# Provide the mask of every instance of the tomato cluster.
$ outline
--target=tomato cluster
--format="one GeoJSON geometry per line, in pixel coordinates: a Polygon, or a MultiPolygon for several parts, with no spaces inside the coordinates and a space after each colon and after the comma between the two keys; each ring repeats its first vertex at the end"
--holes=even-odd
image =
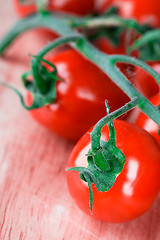
{"type": "MultiPolygon", "coordinates": [[[[88,187],[90,182],[93,192],[93,217],[104,221],[113,222],[122,222],[134,219],[147,211],[151,206],[159,192],[160,186],[160,141],[159,128],[157,124],[143,113],[140,114],[135,125],[122,120],[115,120],[111,127],[115,128],[111,134],[108,124],[103,126],[101,133],[101,142],[107,146],[111,136],[115,130],[116,142],[114,149],[117,155],[116,158],[112,148],[108,150],[109,156],[102,153],[102,146],[99,147],[96,153],[91,151],[92,145],[90,136],[87,131],[91,127],[101,118],[106,115],[105,99],[106,98],[112,112],[123,106],[129,101],[129,97],[97,66],[88,60],[69,45],[60,51],[55,52],[49,58],[37,60],[46,64],[38,66],[37,74],[41,78],[46,81],[47,88],[51,83],[53,79],[48,83],[47,74],[54,73],[53,68],[57,70],[59,81],[56,82],[55,87],[56,97],[55,101],[47,102],[39,108],[30,111],[31,115],[41,124],[52,131],[69,140],[74,141],[80,140],[75,146],[69,158],[67,165],[67,169],[74,168],[73,171],[67,171],[66,174],[68,187],[71,194],[77,204],[85,213],[90,214],[90,193],[88,187]],[[90,168],[93,167],[88,160],[88,155],[92,160],[92,164],[97,155],[105,158],[109,161],[115,157],[116,164],[118,165],[118,148],[126,158],[124,166],[121,172],[116,175],[115,182],[108,191],[98,191],[91,175],[88,183],[84,176],[80,178],[76,171],[76,167],[87,167],[88,162],[90,168]],[[46,60],[51,64],[47,64],[46,60]],[[84,137],[80,138],[84,133],[84,137]]],[[[112,6],[116,6],[121,17],[126,18],[135,18],[141,23],[148,23],[154,26],[160,26],[160,6],[157,0],[153,1],[133,0],[110,0],[98,1],[94,9],[94,0],[66,0],[60,1],[50,0],[48,6],[48,10],[69,13],[82,16],[87,14],[96,12],[103,13],[112,6]]],[[[117,65],[120,70],[130,81],[128,85],[132,84],[156,106],[158,111],[160,103],[159,92],[159,87],[156,81],[141,69],[136,68],[129,64],[125,65],[118,63],[117,65]]],[[[108,54],[126,54],[125,30],[121,37],[119,45],[115,47],[106,37],[100,37],[95,40],[93,44],[102,52],[108,54]]],[[[23,5],[19,0],[14,0],[14,4],[19,15],[23,17],[36,13],[38,9],[34,1],[23,5]]],[[[35,91],[41,97],[45,95],[47,91],[39,91],[34,81],[34,73],[33,80],[24,79],[28,85],[34,84],[31,92],[27,91],[26,103],[28,107],[33,105],[35,91]]],[[[147,63],[160,74],[160,63],[158,62],[149,62],[147,63]]],[[[96,166],[97,170],[96,177],[99,181],[99,176],[103,171],[96,166]]],[[[116,168],[113,161],[111,165],[111,171],[116,168]]]]}

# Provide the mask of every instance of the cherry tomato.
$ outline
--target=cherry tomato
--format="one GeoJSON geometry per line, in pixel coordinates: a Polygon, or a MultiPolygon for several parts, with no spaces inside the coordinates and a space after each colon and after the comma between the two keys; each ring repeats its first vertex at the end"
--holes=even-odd
{"type": "MultiPolygon", "coordinates": [[[[94,0],[57,0],[59,1],[53,0],[49,0],[49,10],[52,11],[57,11],[71,13],[79,15],[85,15],[93,12],[94,4],[94,0]]],[[[35,13],[37,10],[36,5],[31,3],[30,5],[29,3],[24,5],[20,3],[20,0],[14,0],[14,4],[18,14],[19,14],[20,17],[24,17],[31,14],[35,13]]],[[[27,3],[27,0],[26,1],[27,3]]]]}
{"type": "Polygon", "coordinates": [[[148,1],[142,0],[113,0],[109,1],[107,0],[105,0],[100,3],[101,4],[96,3],[98,4],[98,8],[97,11],[99,11],[101,13],[105,12],[108,8],[109,7],[113,6],[117,6],[119,10],[119,14],[124,18],[133,18],[137,19],[140,23],[149,23],[154,26],[160,26],[160,7],[159,0],[148,1]]]}
{"type": "MultiPolygon", "coordinates": [[[[117,142],[117,147],[123,152],[126,157],[126,162],[122,171],[118,176],[112,188],[106,192],[99,192],[92,182],[93,194],[93,213],[92,217],[103,221],[112,222],[122,222],[131,220],[145,213],[150,208],[159,192],[160,184],[160,150],[159,145],[155,139],[147,132],[133,124],[120,120],[114,120],[117,142]]],[[[89,215],[90,215],[88,184],[79,178],[79,173],[75,171],[66,171],[67,183],[69,191],[79,208],[89,215]]],[[[70,156],[67,164],[67,168],[76,167],[87,167],[87,157],[86,155],[91,147],[89,134],[87,132],[79,141],[74,148],[70,156]]],[[[105,125],[102,130],[102,140],[108,141],[109,137],[108,125],[105,125]]]]}
{"type": "MultiPolygon", "coordinates": [[[[152,98],[151,97],[158,93],[159,89],[159,87],[155,79],[149,74],[140,68],[137,68],[136,75],[136,85],[139,91],[148,98],[152,98]]],[[[160,62],[151,62],[149,63],[148,63],[152,68],[160,74],[160,62]]]]}
{"type": "MultiPolygon", "coordinates": [[[[160,143],[160,135],[158,133],[159,128],[157,124],[151,119],[143,113],[140,113],[139,118],[138,116],[137,122],[136,124],[147,131],[153,136],[154,136],[159,143],[160,143]]],[[[151,103],[156,106],[160,105],[160,99],[159,94],[156,94],[155,96],[151,98],[151,103]]]]}
{"type": "MultiPolygon", "coordinates": [[[[36,110],[31,111],[32,116],[43,125],[47,127],[53,131],[64,137],[74,141],[78,139],[97,121],[103,116],[106,115],[106,111],[104,102],[106,98],[107,99],[111,107],[112,112],[122,106],[130,99],[96,66],[87,60],[74,50],[71,49],[55,54],[49,61],[55,64],[58,70],[59,77],[65,81],[58,82],[56,87],[57,95],[57,99],[55,103],[41,108],[36,110]]],[[[30,105],[31,103],[32,99],[29,93],[28,100],[30,105]]]]}

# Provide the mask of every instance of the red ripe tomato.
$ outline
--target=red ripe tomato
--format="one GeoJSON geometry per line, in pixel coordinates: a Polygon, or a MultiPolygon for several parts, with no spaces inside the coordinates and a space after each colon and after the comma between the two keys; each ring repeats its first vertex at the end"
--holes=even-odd
{"type": "Polygon", "coordinates": [[[120,16],[122,16],[124,18],[133,18],[137,19],[140,23],[150,23],[150,24],[158,27],[159,25],[160,27],[160,7],[159,0],[148,1],[142,0],[111,0],[113,1],[104,0],[98,5],[98,9],[97,10],[101,13],[105,12],[110,6],[117,6],[119,10],[120,16]]]}
{"type": "MultiPolygon", "coordinates": [[[[139,118],[138,116],[137,122],[136,124],[147,131],[153,136],[156,138],[159,143],[160,143],[160,137],[158,133],[159,128],[157,124],[151,119],[143,113],[140,113],[139,118]]],[[[156,94],[155,96],[151,98],[151,103],[156,106],[160,105],[160,99],[159,94],[156,94]]]]}
{"type": "MultiPolygon", "coordinates": [[[[114,121],[117,141],[117,147],[123,152],[126,157],[126,162],[122,171],[118,176],[112,188],[106,192],[99,192],[92,182],[93,194],[93,213],[92,217],[103,221],[112,222],[124,222],[135,218],[145,213],[151,206],[159,192],[160,184],[160,149],[158,144],[154,138],[147,132],[133,124],[120,120],[114,121]]],[[[79,208],[89,215],[90,215],[88,184],[79,178],[79,173],[75,171],[67,171],[66,174],[69,191],[79,208]]],[[[76,167],[87,167],[87,157],[86,155],[91,147],[89,134],[87,132],[79,141],[74,148],[70,156],[67,164],[67,168],[76,167]]],[[[105,125],[102,130],[102,140],[108,141],[109,137],[108,125],[105,125]]]]}
{"type": "MultiPolygon", "coordinates": [[[[57,99],[55,103],[35,110],[31,111],[32,116],[39,122],[53,131],[66,138],[72,140],[77,140],[97,121],[103,116],[106,115],[106,111],[104,102],[106,98],[107,99],[111,107],[112,112],[117,109],[129,101],[129,98],[96,66],[87,60],[74,50],[70,49],[56,54],[48,60],[53,63],[54,63],[58,70],[59,77],[65,81],[58,82],[56,87],[57,95],[57,99]]],[[[29,93],[28,98],[29,104],[31,104],[32,99],[29,93]]]]}
{"type": "MultiPolygon", "coordinates": [[[[57,11],[71,13],[79,15],[85,15],[93,12],[94,4],[94,0],[57,0],[59,1],[53,0],[49,0],[49,10],[52,11],[57,11]]],[[[24,17],[31,14],[35,13],[37,10],[36,5],[31,3],[31,4],[24,5],[20,3],[20,0],[14,0],[14,4],[18,14],[19,14],[20,17],[24,17]]],[[[28,0],[29,3],[30,0],[28,0]]],[[[27,3],[27,0],[26,1],[27,3]]]]}
{"type": "MultiPolygon", "coordinates": [[[[150,98],[159,92],[159,88],[158,84],[154,78],[149,74],[147,72],[140,68],[137,68],[136,75],[136,85],[139,91],[148,98],[150,98]]],[[[152,68],[160,74],[160,62],[151,62],[149,63],[148,63],[152,68]]]]}

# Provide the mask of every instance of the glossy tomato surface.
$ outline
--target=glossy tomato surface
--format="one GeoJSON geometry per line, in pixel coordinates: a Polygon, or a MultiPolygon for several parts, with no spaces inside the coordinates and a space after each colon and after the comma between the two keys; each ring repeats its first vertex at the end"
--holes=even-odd
{"type": "MultiPolygon", "coordinates": [[[[111,109],[113,111],[117,109],[126,103],[129,99],[100,69],[82,56],[74,50],[70,49],[56,54],[48,60],[54,63],[58,70],[59,77],[65,81],[57,82],[56,90],[57,92],[57,97],[56,102],[50,105],[41,108],[36,110],[31,111],[32,116],[39,122],[43,125],[62,136],[71,140],[77,140],[92,126],[102,117],[106,114],[105,103],[104,105],[105,99],[107,99],[111,109]]],[[[28,96],[28,103],[30,104],[32,100],[30,93],[28,96]]]]}
{"type": "MultiPolygon", "coordinates": [[[[142,69],[141,68],[137,68],[136,73],[136,85],[138,90],[144,95],[148,98],[150,98],[156,94],[158,93],[159,89],[158,83],[156,81],[151,75],[142,69]]],[[[160,62],[151,62],[149,63],[148,63],[152,68],[160,74],[160,62]]]]}
{"type": "MultiPolygon", "coordinates": [[[[126,155],[126,162],[122,171],[118,176],[112,188],[106,192],[99,192],[92,182],[93,192],[93,213],[92,217],[103,221],[112,222],[124,222],[135,218],[145,213],[150,208],[159,192],[160,184],[160,149],[156,140],[147,132],[133,124],[121,120],[117,120],[114,122],[116,131],[117,147],[126,155]]],[[[79,173],[74,171],[68,171],[66,174],[69,191],[79,208],[89,215],[90,215],[88,184],[79,178],[79,173]]],[[[91,146],[90,143],[90,137],[87,132],[79,141],[74,148],[70,156],[67,164],[67,168],[78,166],[87,167],[87,157],[86,155],[91,146]]],[[[107,141],[109,137],[108,125],[105,125],[102,130],[102,140],[107,141]]]]}
{"type": "Polygon", "coordinates": [[[159,0],[148,1],[144,0],[112,0],[112,1],[110,1],[106,0],[102,1],[98,4],[97,2],[97,11],[99,11],[101,13],[105,12],[109,7],[113,6],[117,6],[119,10],[120,15],[125,18],[133,18],[137,19],[140,23],[148,23],[154,26],[160,26],[160,7],[159,0]]]}
{"type": "MultiPolygon", "coordinates": [[[[140,112],[139,118],[138,116],[137,122],[136,124],[147,131],[153,136],[154,136],[159,143],[160,143],[160,135],[158,133],[159,128],[157,124],[155,122],[142,112],[141,114],[140,112]]],[[[156,94],[155,96],[151,98],[151,103],[155,106],[156,106],[160,105],[160,99],[159,94],[156,94]]]]}
{"type": "MultiPolygon", "coordinates": [[[[94,4],[94,0],[54,0],[49,0],[49,10],[52,11],[57,11],[70,13],[80,15],[85,15],[93,12],[94,4]]],[[[21,0],[14,0],[14,2],[15,8],[20,17],[24,17],[31,14],[35,13],[37,10],[36,5],[32,3],[29,3],[25,5],[21,4],[20,1],[21,0]]],[[[29,1],[32,2],[29,0],[27,0],[29,1]]]]}

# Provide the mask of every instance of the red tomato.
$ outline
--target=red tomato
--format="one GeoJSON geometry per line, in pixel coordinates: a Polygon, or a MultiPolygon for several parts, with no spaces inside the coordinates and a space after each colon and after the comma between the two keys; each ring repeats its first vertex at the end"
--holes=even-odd
{"type": "MultiPolygon", "coordinates": [[[[76,14],[79,15],[85,15],[93,12],[94,4],[94,0],[57,0],[59,1],[53,0],[49,0],[49,10],[54,11],[58,11],[76,14]]],[[[24,17],[31,14],[35,13],[37,10],[36,6],[37,5],[33,4],[24,5],[20,3],[20,0],[14,0],[14,4],[18,14],[19,14],[20,17],[24,17]]],[[[27,3],[27,0],[26,1],[27,3]]]]}
{"type": "Polygon", "coordinates": [[[120,16],[122,16],[124,18],[133,18],[137,19],[140,23],[149,23],[152,25],[156,26],[160,26],[160,7],[159,0],[148,1],[144,0],[113,0],[107,1],[109,0],[105,0],[98,4],[98,8],[97,11],[99,11],[101,13],[105,12],[108,8],[109,7],[113,6],[117,6],[119,10],[120,16]]]}
{"type": "MultiPolygon", "coordinates": [[[[123,152],[126,157],[126,162],[122,171],[118,176],[112,188],[106,192],[99,192],[92,182],[93,194],[93,213],[92,217],[103,221],[112,222],[122,222],[131,220],[145,213],[151,206],[159,192],[160,184],[160,149],[158,144],[154,138],[147,132],[133,124],[120,120],[114,121],[117,141],[117,147],[123,152]]],[[[79,208],[89,215],[90,215],[88,184],[79,178],[79,173],[75,171],[67,171],[66,174],[69,191],[79,208]]],[[[67,164],[67,168],[76,167],[87,167],[87,159],[86,155],[91,147],[89,134],[87,132],[79,141],[74,148],[70,156],[67,164]]],[[[102,130],[102,140],[108,141],[109,137],[108,125],[105,125],[102,130]]]]}
{"type": "MultiPolygon", "coordinates": [[[[140,113],[139,118],[138,116],[137,122],[136,124],[147,131],[153,136],[156,138],[159,143],[160,143],[160,136],[158,134],[159,127],[158,126],[155,122],[143,113],[140,113]]],[[[160,105],[160,99],[159,94],[156,94],[155,96],[151,98],[151,103],[156,106],[160,105]]]]}
{"type": "MultiPolygon", "coordinates": [[[[96,66],[87,60],[74,50],[70,49],[56,54],[48,60],[55,64],[58,70],[59,77],[65,80],[57,83],[57,99],[55,103],[41,108],[36,110],[31,111],[32,116],[43,125],[47,127],[62,136],[71,140],[76,140],[80,138],[85,132],[103,116],[106,115],[106,111],[104,102],[106,98],[111,106],[111,110],[113,111],[117,109],[129,101],[129,98],[96,66]]],[[[30,95],[28,97],[29,104],[31,104],[32,99],[30,95]]]]}
{"type": "MultiPolygon", "coordinates": [[[[139,91],[148,98],[150,98],[156,94],[158,93],[159,89],[158,83],[156,81],[152,76],[142,69],[141,68],[137,68],[136,75],[136,85],[139,91]]],[[[149,63],[148,63],[152,68],[160,74],[160,62],[151,62],[149,63]]]]}

